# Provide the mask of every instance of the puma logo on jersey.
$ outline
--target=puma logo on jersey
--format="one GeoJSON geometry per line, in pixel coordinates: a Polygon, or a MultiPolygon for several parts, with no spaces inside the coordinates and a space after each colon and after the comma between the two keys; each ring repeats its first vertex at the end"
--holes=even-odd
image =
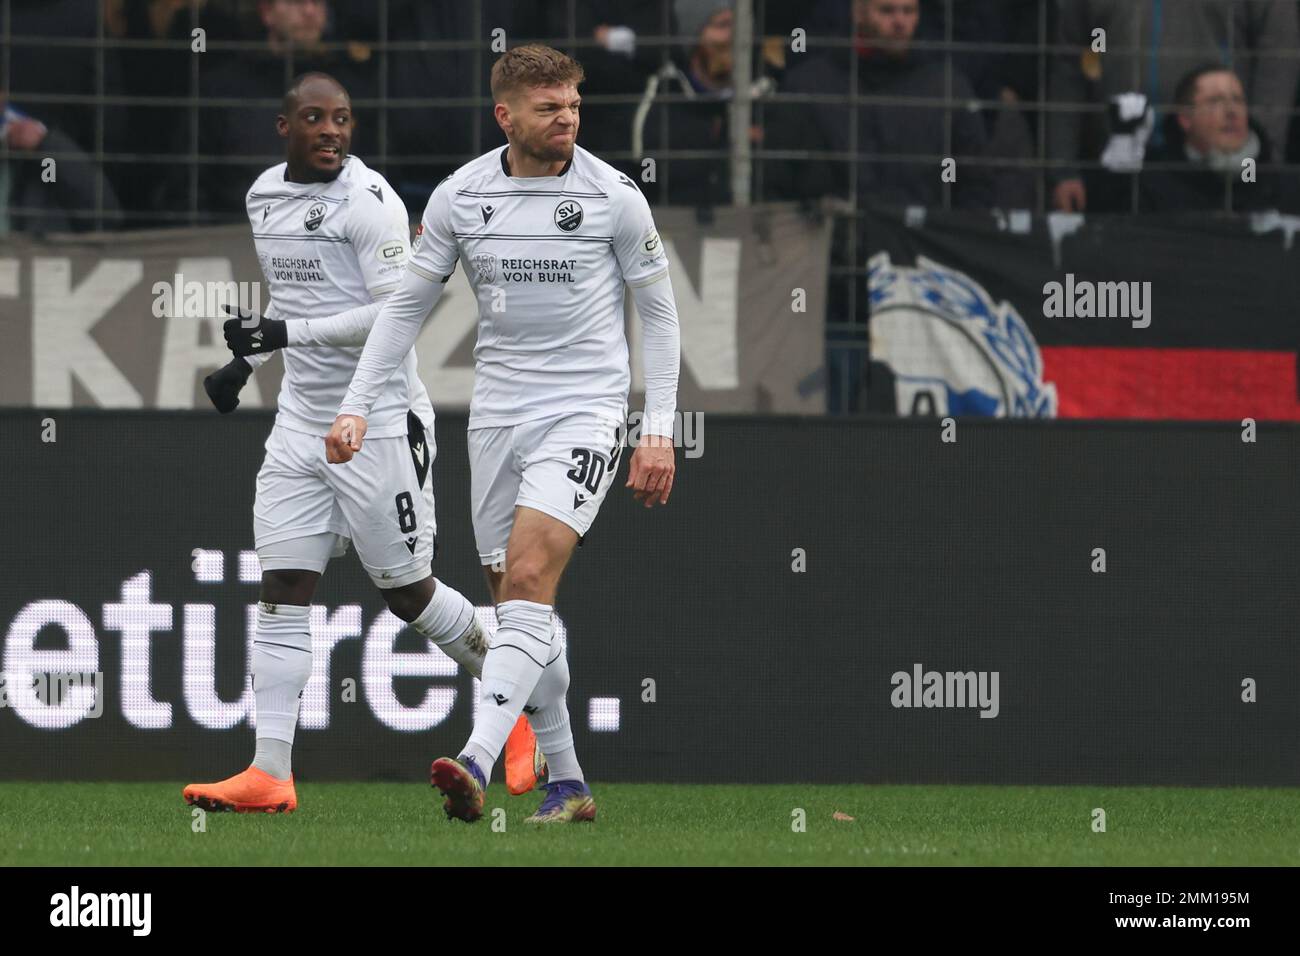
{"type": "Polygon", "coordinates": [[[481,212],[484,225],[488,224],[495,210],[493,206],[489,205],[481,206],[481,212]]]}
{"type": "Polygon", "coordinates": [[[372,193],[381,204],[383,203],[383,197],[381,189],[376,186],[370,186],[366,189],[372,193]]]}

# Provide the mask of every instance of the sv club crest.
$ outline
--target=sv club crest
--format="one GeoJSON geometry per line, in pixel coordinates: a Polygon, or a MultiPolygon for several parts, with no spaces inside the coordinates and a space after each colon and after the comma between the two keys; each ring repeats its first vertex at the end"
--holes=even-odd
{"type": "Polygon", "coordinates": [[[574,200],[565,200],[558,204],[554,212],[554,221],[558,228],[566,232],[572,232],[578,229],[583,219],[583,210],[580,204],[574,200]]]}
{"type": "Polygon", "coordinates": [[[320,202],[314,204],[309,208],[304,221],[304,226],[307,231],[314,231],[318,229],[325,219],[327,208],[325,204],[320,202]]]}

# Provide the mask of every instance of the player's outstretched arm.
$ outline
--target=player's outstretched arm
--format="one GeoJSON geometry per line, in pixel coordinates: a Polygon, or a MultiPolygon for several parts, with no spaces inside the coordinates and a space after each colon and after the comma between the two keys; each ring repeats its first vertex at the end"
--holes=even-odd
{"type": "Polygon", "coordinates": [[[632,488],[635,498],[651,508],[656,503],[667,504],[675,477],[675,458],[673,435],[680,356],[680,331],[669,277],[666,271],[652,281],[632,288],[633,298],[641,320],[643,361],[646,399],[641,428],[641,439],[630,460],[627,487],[632,488]]]}
{"type": "Polygon", "coordinates": [[[390,379],[413,347],[423,324],[435,306],[455,266],[458,252],[450,226],[449,191],[440,185],[430,197],[419,231],[422,237],[396,288],[383,303],[366,340],[364,349],[336,420],[326,441],[327,460],[333,463],[346,462],[361,449],[366,417],[390,379]]]}
{"type": "Polygon", "coordinates": [[[398,289],[383,303],[369,335],[338,417],[326,439],[327,462],[346,463],[360,450],[366,429],[366,416],[391,377],[413,347],[423,323],[440,297],[444,285],[408,269],[398,289]]]}
{"type": "Polygon", "coordinates": [[[398,288],[384,301],[368,337],[339,414],[365,417],[392,376],[414,346],[424,322],[441,296],[445,284],[430,278],[416,269],[408,268],[398,288]]]}
{"type": "Polygon", "coordinates": [[[646,199],[629,179],[621,177],[619,187],[611,190],[617,204],[613,247],[624,281],[630,286],[642,329],[642,347],[646,401],[639,445],[631,456],[627,486],[646,507],[667,503],[675,475],[673,436],[680,357],[680,332],[669,272],[669,263],[646,199]]]}
{"type": "Polygon", "coordinates": [[[377,301],[327,317],[289,322],[268,318],[250,311],[226,306],[226,311],[234,317],[223,323],[223,332],[228,347],[237,356],[259,354],[283,348],[302,347],[362,347],[382,307],[382,301],[377,301]]]}

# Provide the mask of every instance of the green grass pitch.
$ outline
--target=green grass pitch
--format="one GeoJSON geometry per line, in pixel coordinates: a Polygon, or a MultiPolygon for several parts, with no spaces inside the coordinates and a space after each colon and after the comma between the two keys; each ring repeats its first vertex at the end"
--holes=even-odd
{"type": "Polygon", "coordinates": [[[540,801],[537,794],[511,798],[499,784],[489,789],[486,817],[474,825],[446,820],[431,788],[417,783],[306,783],[299,786],[299,810],[290,816],[206,814],[206,832],[194,832],[194,819],[177,783],[0,783],[0,865],[585,865],[820,865],[1300,865],[1300,817],[1296,790],[1148,788],[744,785],[728,786],[596,784],[599,817],[594,824],[536,827],[523,822],[540,801]],[[1106,833],[1093,832],[1093,808],[1106,811],[1106,833]],[[504,830],[493,828],[493,808],[504,808],[504,830]],[[797,810],[804,811],[804,832],[796,832],[797,810]]]}

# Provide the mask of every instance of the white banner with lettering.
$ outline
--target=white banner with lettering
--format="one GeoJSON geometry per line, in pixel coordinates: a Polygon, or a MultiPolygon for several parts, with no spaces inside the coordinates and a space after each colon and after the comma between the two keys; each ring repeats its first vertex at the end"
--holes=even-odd
{"type": "MultiPolygon", "coordinates": [[[[208,407],[201,383],[205,374],[230,360],[220,332],[226,301],[264,309],[268,298],[248,227],[239,225],[38,240],[13,234],[0,243],[0,323],[7,347],[0,351],[0,404],[14,406],[190,409],[208,407]]],[[[692,209],[659,209],[655,217],[668,254],[681,327],[682,367],[679,407],[690,411],[812,413],[823,412],[824,315],[830,235],[828,218],[814,224],[788,205],[715,210],[712,221],[701,225],[692,209]]],[[[436,410],[465,410],[471,394],[477,309],[463,269],[458,269],[416,343],[419,365],[436,410]]],[[[241,395],[241,407],[274,407],[282,366],[277,358],[257,371],[241,395]]],[[[641,379],[638,321],[627,297],[633,372],[632,410],[639,407],[641,379]]]]}

